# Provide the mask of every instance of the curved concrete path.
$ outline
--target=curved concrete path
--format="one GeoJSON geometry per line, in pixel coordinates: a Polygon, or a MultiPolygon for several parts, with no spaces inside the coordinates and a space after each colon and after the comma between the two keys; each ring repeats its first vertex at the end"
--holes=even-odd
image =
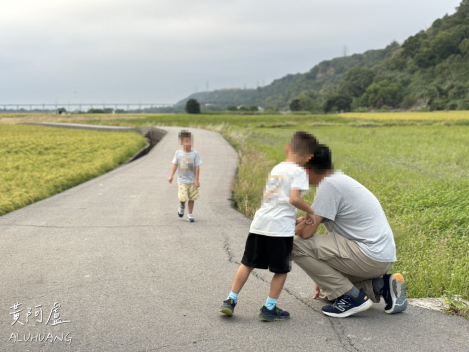
{"type": "Polygon", "coordinates": [[[204,163],[201,169],[201,201],[196,202],[194,214],[197,222],[190,223],[177,217],[177,185],[167,183],[173,153],[178,147],[177,133],[180,128],[167,128],[168,133],[148,155],[95,179],[47,199],[0,217],[0,238],[2,278],[0,282],[0,351],[272,351],[469,351],[469,321],[414,307],[401,314],[389,316],[384,313],[382,303],[355,317],[340,319],[326,318],[320,311],[323,302],[312,300],[313,283],[298,267],[294,267],[278,304],[292,314],[292,320],[280,323],[262,323],[257,318],[259,308],[265,301],[271,275],[265,271],[256,271],[240,296],[235,316],[229,318],[218,313],[219,306],[228,293],[242,253],[251,220],[232,209],[230,185],[237,169],[238,154],[219,134],[203,130],[189,129],[195,134],[195,143],[204,163]],[[71,322],[53,325],[53,317],[45,324],[55,302],[60,303],[59,318],[71,322]],[[14,305],[21,302],[19,321],[14,326],[14,305]],[[21,342],[29,333],[40,336],[35,341],[21,342]],[[72,338],[72,342],[46,339],[49,333],[65,340],[72,338]],[[37,322],[41,308],[43,315],[43,323],[37,322]],[[26,324],[28,308],[33,308],[26,324]]]}

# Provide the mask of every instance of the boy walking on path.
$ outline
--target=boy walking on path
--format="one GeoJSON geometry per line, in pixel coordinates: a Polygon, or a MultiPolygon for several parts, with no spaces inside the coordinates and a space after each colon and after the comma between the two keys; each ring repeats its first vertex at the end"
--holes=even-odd
{"type": "Polygon", "coordinates": [[[291,314],[277,307],[277,300],[283,288],[287,275],[291,268],[290,259],[295,231],[295,221],[297,214],[297,208],[307,212],[306,221],[311,225],[314,221],[314,211],[301,197],[309,192],[309,185],[307,176],[304,166],[312,156],[317,143],[316,138],[305,132],[299,132],[295,133],[289,145],[286,145],[287,159],[273,168],[268,178],[261,208],[257,210],[246,243],[245,252],[233,283],[231,291],[219,311],[230,316],[232,315],[237,302],[238,295],[254,268],[267,269],[274,273],[271,283],[269,295],[260,313],[259,318],[266,321],[279,321],[289,319],[291,314]]]}
{"type": "Polygon", "coordinates": [[[196,150],[192,150],[193,142],[191,132],[182,130],[179,134],[179,139],[182,146],[183,146],[183,150],[177,150],[172,161],[173,165],[171,171],[170,177],[168,179],[169,183],[172,183],[173,177],[178,168],[178,196],[180,203],[178,211],[178,217],[183,218],[185,207],[185,203],[188,202],[188,216],[187,221],[194,222],[195,220],[193,216],[194,201],[200,200],[199,190],[200,184],[199,182],[200,166],[202,162],[198,153],[196,150]]]}

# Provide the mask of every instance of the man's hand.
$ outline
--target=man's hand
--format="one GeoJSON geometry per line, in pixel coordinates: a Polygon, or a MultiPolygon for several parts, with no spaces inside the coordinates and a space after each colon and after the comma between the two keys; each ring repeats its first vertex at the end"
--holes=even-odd
{"type": "Polygon", "coordinates": [[[200,187],[200,184],[198,180],[196,180],[195,179],[194,184],[196,187],[200,187]]]}
{"type": "Polygon", "coordinates": [[[171,184],[173,180],[173,176],[171,176],[168,178],[168,182],[171,184]]]}
{"type": "Polygon", "coordinates": [[[320,295],[320,289],[318,285],[316,283],[315,286],[315,295],[314,293],[313,299],[318,299],[320,295]]]}

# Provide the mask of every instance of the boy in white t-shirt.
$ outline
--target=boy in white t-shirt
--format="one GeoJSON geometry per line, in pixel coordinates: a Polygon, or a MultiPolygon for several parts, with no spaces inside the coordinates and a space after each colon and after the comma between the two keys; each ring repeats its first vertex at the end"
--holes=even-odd
{"type": "Polygon", "coordinates": [[[310,225],[314,222],[314,211],[301,197],[309,192],[309,182],[304,166],[313,155],[317,142],[315,137],[305,132],[300,131],[295,133],[290,143],[286,147],[287,159],[273,168],[268,178],[261,208],[257,210],[247,240],[244,255],[234,280],[231,291],[219,311],[231,316],[237,303],[237,297],[253,269],[268,269],[275,274],[271,281],[270,291],[266,303],[261,309],[259,319],[266,321],[279,321],[291,318],[290,314],[277,307],[277,300],[283,288],[287,275],[291,268],[290,259],[295,231],[295,221],[297,214],[297,208],[307,213],[307,220],[310,225]]]}
{"type": "Polygon", "coordinates": [[[172,161],[173,166],[172,167],[170,176],[168,180],[171,184],[175,173],[178,169],[178,196],[180,203],[178,211],[178,217],[183,218],[185,207],[185,203],[188,202],[188,222],[195,222],[193,215],[194,201],[200,200],[199,188],[200,186],[199,179],[201,160],[197,151],[192,149],[193,141],[191,132],[182,130],[179,134],[180,142],[184,149],[176,151],[172,161]]]}

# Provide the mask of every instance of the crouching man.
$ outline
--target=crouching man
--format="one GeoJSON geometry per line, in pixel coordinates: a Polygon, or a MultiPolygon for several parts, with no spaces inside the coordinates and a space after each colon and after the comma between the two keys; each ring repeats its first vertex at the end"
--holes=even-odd
{"type": "Polygon", "coordinates": [[[400,273],[387,274],[396,258],[396,251],[393,233],[378,199],[366,188],[355,180],[339,171],[334,171],[329,148],[324,145],[319,145],[313,157],[306,166],[310,184],[318,188],[312,206],[315,212],[316,222],[313,226],[302,218],[296,220],[295,236],[292,255],[295,262],[309,275],[316,285],[315,299],[321,295],[334,303],[321,309],[325,315],[336,317],[345,317],[368,309],[375,302],[379,302],[381,296],[386,301],[385,313],[396,313],[404,311],[407,306],[404,278],[400,273]],[[327,231],[327,235],[314,235],[320,223],[324,224],[327,231]]]}

